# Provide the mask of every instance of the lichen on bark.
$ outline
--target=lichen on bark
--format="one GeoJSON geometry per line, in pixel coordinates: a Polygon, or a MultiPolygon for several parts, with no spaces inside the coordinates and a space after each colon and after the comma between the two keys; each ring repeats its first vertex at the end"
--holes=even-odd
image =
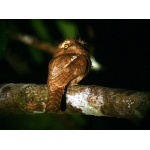
{"type": "MultiPolygon", "coordinates": [[[[60,114],[71,113],[86,115],[102,116],[122,118],[126,118],[135,120],[136,119],[142,119],[146,114],[149,109],[150,105],[150,93],[146,92],[142,92],[126,90],[109,88],[99,86],[89,85],[83,86],[85,85],[76,85],[78,86],[68,87],[66,94],[66,110],[60,110],[56,113],[60,114]]],[[[10,83],[12,84],[6,84],[0,85],[0,113],[29,113],[34,114],[41,113],[45,113],[46,103],[48,95],[47,89],[47,85],[25,84],[16,84],[10,83]]]]}

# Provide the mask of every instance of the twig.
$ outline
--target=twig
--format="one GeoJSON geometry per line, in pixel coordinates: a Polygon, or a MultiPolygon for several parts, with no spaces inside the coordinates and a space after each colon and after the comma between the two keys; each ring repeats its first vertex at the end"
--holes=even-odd
{"type": "Polygon", "coordinates": [[[10,34],[9,34],[11,38],[22,42],[26,44],[42,50],[51,54],[54,55],[56,51],[56,47],[49,43],[44,41],[38,40],[38,39],[34,37],[29,35],[23,34],[16,32],[10,32],[10,34]]]}
{"type": "MultiPolygon", "coordinates": [[[[68,88],[66,95],[66,107],[65,111],[58,111],[58,114],[71,113],[87,115],[102,116],[133,119],[134,120],[143,118],[149,109],[150,103],[150,93],[148,93],[133,91],[118,89],[109,88],[98,86],[87,85],[87,86],[79,85],[68,88]]],[[[46,104],[45,103],[47,100],[47,89],[46,85],[26,84],[16,84],[10,83],[12,84],[6,84],[0,85],[0,113],[30,113],[34,114],[39,113],[45,113],[46,104]]]]}

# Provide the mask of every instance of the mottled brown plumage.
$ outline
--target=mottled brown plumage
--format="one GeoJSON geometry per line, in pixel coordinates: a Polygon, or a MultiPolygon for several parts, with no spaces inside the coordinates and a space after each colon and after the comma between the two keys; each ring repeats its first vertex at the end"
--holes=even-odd
{"type": "Polygon", "coordinates": [[[46,106],[46,111],[57,112],[60,108],[61,101],[64,90],[66,86],[71,86],[75,85],[79,82],[86,76],[89,71],[91,67],[91,64],[90,57],[87,51],[85,50],[86,46],[84,42],[80,40],[76,40],[70,39],[72,40],[66,40],[58,46],[58,51],[57,51],[55,56],[50,62],[48,68],[48,78],[47,82],[48,90],[48,100],[46,106]]]}

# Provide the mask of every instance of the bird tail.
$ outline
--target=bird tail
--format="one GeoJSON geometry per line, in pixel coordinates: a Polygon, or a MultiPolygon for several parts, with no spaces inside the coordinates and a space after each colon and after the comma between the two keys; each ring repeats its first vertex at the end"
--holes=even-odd
{"type": "Polygon", "coordinates": [[[62,100],[62,97],[64,92],[64,88],[59,88],[54,91],[49,91],[48,100],[46,104],[46,112],[57,112],[60,108],[62,100]]]}

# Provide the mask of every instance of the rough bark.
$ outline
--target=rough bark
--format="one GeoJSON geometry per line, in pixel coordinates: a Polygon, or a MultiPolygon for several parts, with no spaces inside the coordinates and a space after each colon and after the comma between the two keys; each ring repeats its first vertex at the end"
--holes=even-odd
{"type": "MultiPolygon", "coordinates": [[[[123,118],[133,119],[134,120],[143,118],[149,109],[150,103],[150,93],[126,90],[109,88],[99,86],[89,85],[83,86],[82,84],[77,86],[69,87],[66,93],[66,109],[62,111],[62,110],[58,111],[58,114],[71,113],[87,115],[102,116],[114,117],[123,118]]],[[[45,103],[47,100],[47,85],[25,84],[16,84],[10,83],[12,84],[6,84],[0,85],[0,113],[30,113],[34,114],[41,113],[45,113],[46,104],[45,103]]]]}

